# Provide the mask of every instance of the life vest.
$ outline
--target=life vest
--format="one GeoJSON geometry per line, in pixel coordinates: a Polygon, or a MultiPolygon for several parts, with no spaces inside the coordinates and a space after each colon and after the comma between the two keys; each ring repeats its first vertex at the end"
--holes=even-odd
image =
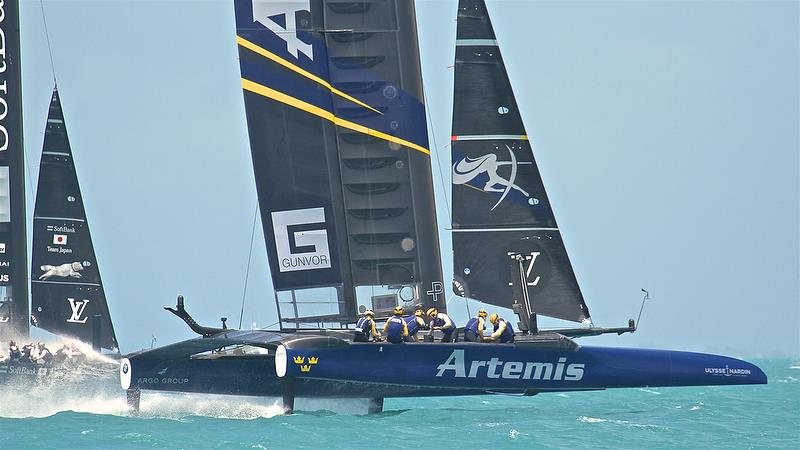
{"type": "Polygon", "coordinates": [[[465,330],[471,331],[477,335],[478,333],[479,335],[479,330],[480,318],[476,317],[472,317],[467,323],[465,327],[465,330]]]}
{"type": "Polygon", "coordinates": [[[417,316],[412,315],[403,319],[406,322],[408,330],[409,335],[413,335],[417,333],[419,331],[420,325],[418,321],[417,320],[417,316]]]}
{"type": "Polygon", "coordinates": [[[496,331],[500,328],[500,320],[507,325],[504,330],[501,334],[498,339],[499,342],[504,343],[511,342],[513,339],[515,334],[511,324],[504,320],[505,319],[500,319],[493,329],[496,331]]]}
{"type": "Polygon", "coordinates": [[[357,321],[356,326],[354,332],[354,341],[359,342],[368,342],[370,338],[372,333],[373,323],[372,319],[367,316],[363,316],[357,321]]]}
{"type": "MultiPolygon", "coordinates": [[[[432,320],[431,327],[443,327],[447,324],[447,320],[441,316],[449,318],[446,314],[440,313],[439,315],[432,320]]],[[[450,319],[451,327],[441,330],[445,338],[449,338],[456,330],[455,323],[450,319]]]]}
{"type": "Polygon", "coordinates": [[[394,316],[387,320],[388,327],[386,331],[387,335],[386,336],[388,341],[394,343],[399,343],[403,341],[404,333],[404,329],[407,329],[405,323],[404,319],[400,316],[394,316]]]}
{"type": "Polygon", "coordinates": [[[49,364],[53,361],[53,356],[49,349],[45,348],[40,352],[38,359],[42,360],[45,364],[49,364]]]}

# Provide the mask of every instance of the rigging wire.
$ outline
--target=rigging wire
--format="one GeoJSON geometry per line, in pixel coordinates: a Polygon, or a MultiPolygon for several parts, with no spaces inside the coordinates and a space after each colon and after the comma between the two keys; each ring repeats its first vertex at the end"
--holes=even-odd
{"type": "Polygon", "coordinates": [[[442,188],[443,195],[445,199],[446,209],[448,216],[449,222],[452,223],[451,204],[447,194],[447,188],[441,162],[439,156],[439,148],[436,139],[436,135],[430,108],[427,101],[428,97],[426,88],[425,87],[424,76],[423,78],[423,94],[425,98],[424,102],[428,124],[433,144],[432,148],[436,150],[432,151],[432,156],[436,163],[442,188]]]}
{"type": "Polygon", "coordinates": [[[45,13],[43,2],[43,0],[40,0],[40,5],[44,27],[46,40],[47,44],[53,78],[55,84],[57,87],[57,80],[51,44],[49,34],[45,13]]]}
{"type": "MultiPolygon", "coordinates": [[[[23,150],[24,159],[27,178],[28,191],[25,196],[26,202],[33,203],[35,202],[35,191],[33,184],[33,179],[31,171],[32,164],[30,160],[30,152],[23,150]],[[31,199],[27,199],[30,193],[31,199]]],[[[40,6],[44,28],[45,36],[47,44],[49,58],[55,86],[57,87],[57,79],[54,65],[54,61],[45,12],[43,4],[43,0],[40,0],[40,6]]],[[[26,221],[29,227],[30,227],[33,221],[33,211],[29,218],[26,211],[26,221]]]]}
{"type": "Polygon", "coordinates": [[[252,228],[251,235],[248,259],[245,279],[242,300],[238,329],[241,329],[242,325],[246,296],[252,257],[253,245],[259,209],[259,204],[257,199],[256,204],[252,228]]]}

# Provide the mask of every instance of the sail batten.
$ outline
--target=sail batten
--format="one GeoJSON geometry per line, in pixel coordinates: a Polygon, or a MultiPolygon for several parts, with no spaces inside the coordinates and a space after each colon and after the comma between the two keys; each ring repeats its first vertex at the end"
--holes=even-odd
{"type": "Polygon", "coordinates": [[[56,334],[77,338],[88,343],[93,343],[95,322],[99,321],[100,333],[98,344],[103,348],[114,350],[119,349],[111,320],[91,238],[68,137],[58,91],[54,89],[49,111],[40,166],[33,225],[33,247],[31,273],[32,322],[37,326],[56,334]]]}
{"type": "Polygon", "coordinates": [[[537,314],[579,322],[587,320],[589,315],[565,248],[531,148],[531,144],[518,108],[484,0],[460,0],[457,27],[453,122],[451,137],[452,165],[454,292],[458,295],[509,308],[516,302],[523,302],[519,264],[512,263],[512,257],[519,254],[527,259],[525,287],[537,314]]]}

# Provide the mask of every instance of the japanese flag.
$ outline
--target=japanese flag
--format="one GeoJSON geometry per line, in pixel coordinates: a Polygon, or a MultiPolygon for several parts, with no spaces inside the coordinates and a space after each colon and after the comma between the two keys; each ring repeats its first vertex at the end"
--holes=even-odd
{"type": "Polygon", "coordinates": [[[59,234],[54,234],[53,237],[53,244],[56,245],[66,245],[67,243],[67,235],[59,234]]]}

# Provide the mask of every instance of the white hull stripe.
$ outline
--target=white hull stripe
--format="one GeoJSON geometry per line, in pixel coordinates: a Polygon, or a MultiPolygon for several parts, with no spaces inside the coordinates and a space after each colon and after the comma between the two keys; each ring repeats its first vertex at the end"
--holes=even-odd
{"type": "Polygon", "coordinates": [[[485,228],[481,229],[454,229],[451,231],[456,232],[494,232],[517,231],[559,231],[559,228],[485,228]]]}
{"type": "Polygon", "coordinates": [[[62,152],[55,152],[43,151],[42,154],[46,155],[65,156],[72,156],[68,153],[62,152]]]}
{"type": "Polygon", "coordinates": [[[48,118],[47,123],[52,123],[63,124],[63,120],[57,119],[49,119],[48,118]]]}
{"type": "Polygon", "coordinates": [[[460,135],[458,136],[452,136],[450,141],[471,141],[494,140],[528,140],[528,135],[460,135]]]}
{"type": "Polygon", "coordinates": [[[492,39],[460,39],[456,41],[456,46],[498,46],[497,41],[492,39]]]}

